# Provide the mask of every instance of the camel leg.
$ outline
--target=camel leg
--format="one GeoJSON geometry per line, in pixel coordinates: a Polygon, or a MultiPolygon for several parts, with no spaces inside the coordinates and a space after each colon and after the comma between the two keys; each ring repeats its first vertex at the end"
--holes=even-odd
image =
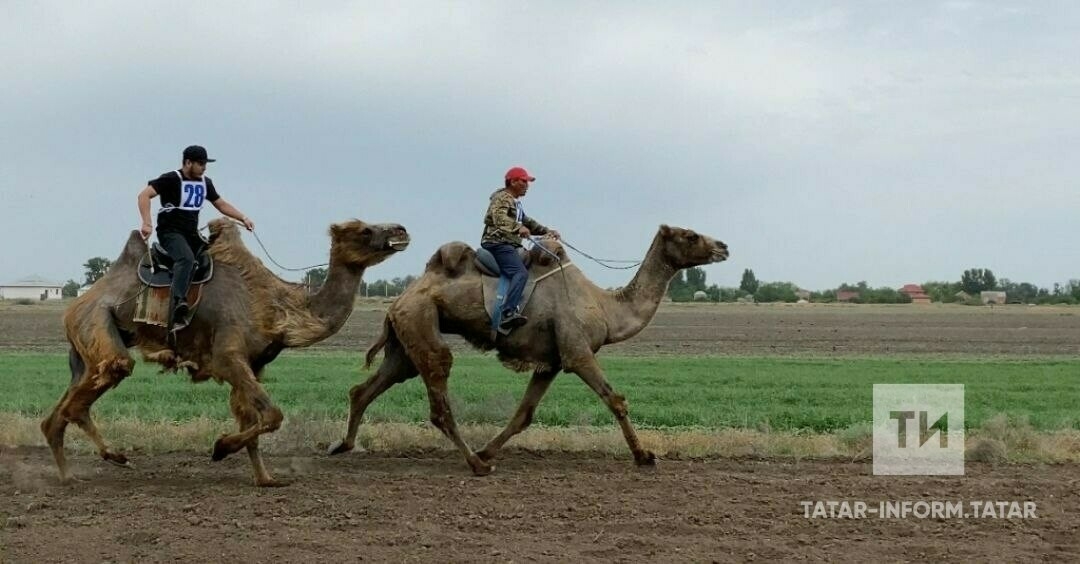
{"type": "Polygon", "coordinates": [[[75,422],[96,446],[99,454],[104,460],[121,465],[127,465],[128,461],[122,454],[112,452],[104,441],[90,416],[90,409],[93,403],[107,391],[131,374],[134,364],[116,328],[106,319],[101,319],[101,325],[90,333],[96,341],[83,348],[93,353],[94,357],[84,360],[73,345],[68,357],[72,374],[71,384],[47,418],[42,422],[40,427],[51,449],[62,482],[70,482],[72,478],[64,451],[64,441],[66,428],[69,423],[75,422]],[[97,362],[92,362],[96,358],[105,358],[97,362]]]}
{"type": "Polygon", "coordinates": [[[256,486],[265,487],[279,486],[284,484],[273,479],[267,471],[258,448],[257,440],[259,435],[275,431],[280,427],[284,417],[281,411],[274,404],[245,361],[235,360],[230,363],[234,368],[227,379],[233,388],[230,397],[230,406],[238,422],[240,429],[238,433],[224,435],[215,442],[211,460],[218,461],[246,446],[252,463],[256,486]]]}
{"type": "Polygon", "coordinates": [[[526,391],[512,419],[505,429],[496,437],[491,440],[477,455],[486,462],[493,460],[497,452],[508,440],[528,427],[532,422],[535,409],[560,370],[555,368],[544,371],[535,371],[530,381],[526,391]]]}
{"type": "Polygon", "coordinates": [[[426,386],[430,407],[430,420],[439,430],[453,442],[465,457],[475,476],[482,476],[491,473],[494,467],[481,460],[464,441],[460,436],[450,407],[447,382],[452,364],[452,353],[439,334],[438,311],[433,305],[429,308],[410,311],[407,320],[401,322],[397,319],[393,319],[395,330],[410,359],[419,372],[426,386]]]}
{"type": "Polygon", "coordinates": [[[364,382],[353,387],[350,391],[350,411],[345,438],[332,445],[327,454],[334,455],[348,452],[354,449],[357,432],[367,407],[378,397],[393,386],[416,376],[418,371],[398,343],[391,341],[387,345],[384,359],[375,373],[364,382]]]}
{"type": "Polygon", "coordinates": [[[427,388],[430,407],[430,414],[431,422],[446,436],[453,442],[465,457],[475,476],[483,476],[491,473],[495,468],[476,455],[460,436],[453,417],[449,401],[447,385],[450,367],[452,362],[448,348],[444,354],[440,354],[429,372],[422,368],[421,373],[427,388]]]}
{"type": "Polygon", "coordinates": [[[629,419],[626,400],[623,396],[616,393],[607,382],[602,370],[592,353],[583,353],[572,363],[568,363],[567,370],[576,374],[600,397],[613,413],[638,466],[655,466],[656,458],[654,453],[643,448],[629,419]]]}

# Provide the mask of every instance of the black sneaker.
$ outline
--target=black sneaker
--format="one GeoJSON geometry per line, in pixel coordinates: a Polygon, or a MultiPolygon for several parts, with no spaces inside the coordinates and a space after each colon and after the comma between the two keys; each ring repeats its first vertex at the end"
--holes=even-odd
{"type": "Polygon", "coordinates": [[[500,323],[500,328],[507,329],[512,329],[520,327],[527,323],[527,317],[516,311],[508,313],[504,313],[502,321],[500,323]]]}

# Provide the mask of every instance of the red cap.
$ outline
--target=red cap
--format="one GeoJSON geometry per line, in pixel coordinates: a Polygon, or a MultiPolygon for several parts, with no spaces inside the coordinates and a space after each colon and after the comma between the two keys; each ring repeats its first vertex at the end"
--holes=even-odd
{"type": "Polygon", "coordinates": [[[526,180],[530,182],[535,181],[535,177],[532,177],[523,167],[513,167],[506,172],[505,179],[508,180],[526,180]]]}

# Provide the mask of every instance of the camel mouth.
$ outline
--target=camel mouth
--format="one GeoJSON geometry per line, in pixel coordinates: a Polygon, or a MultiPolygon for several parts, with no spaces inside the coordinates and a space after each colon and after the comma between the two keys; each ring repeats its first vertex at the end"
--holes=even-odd
{"type": "Polygon", "coordinates": [[[727,249],[713,249],[711,258],[713,263],[725,261],[729,256],[727,249]]]}
{"type": "Polygon", "coordinates": [[[410,237],[407,235],[401,236],[393,237],[388,240],[387,246],[396,252],[404,250],[408,247],[410,242],[410,237]]]}

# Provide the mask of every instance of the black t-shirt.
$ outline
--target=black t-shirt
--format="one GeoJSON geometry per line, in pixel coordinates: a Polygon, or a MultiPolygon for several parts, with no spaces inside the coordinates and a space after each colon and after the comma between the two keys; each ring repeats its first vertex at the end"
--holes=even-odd
{"type": "Polygon", "coordinates": [[[198,232],[198,214],[206,201],[213,202],[220,198],[211,179],[206,176],[200,179],[181,178],[181,170],[165,172],[159,177],[148,182],[161,198],[161,208],[158,213],[157,232],[176,232],[192,234],[198,232]]]}

